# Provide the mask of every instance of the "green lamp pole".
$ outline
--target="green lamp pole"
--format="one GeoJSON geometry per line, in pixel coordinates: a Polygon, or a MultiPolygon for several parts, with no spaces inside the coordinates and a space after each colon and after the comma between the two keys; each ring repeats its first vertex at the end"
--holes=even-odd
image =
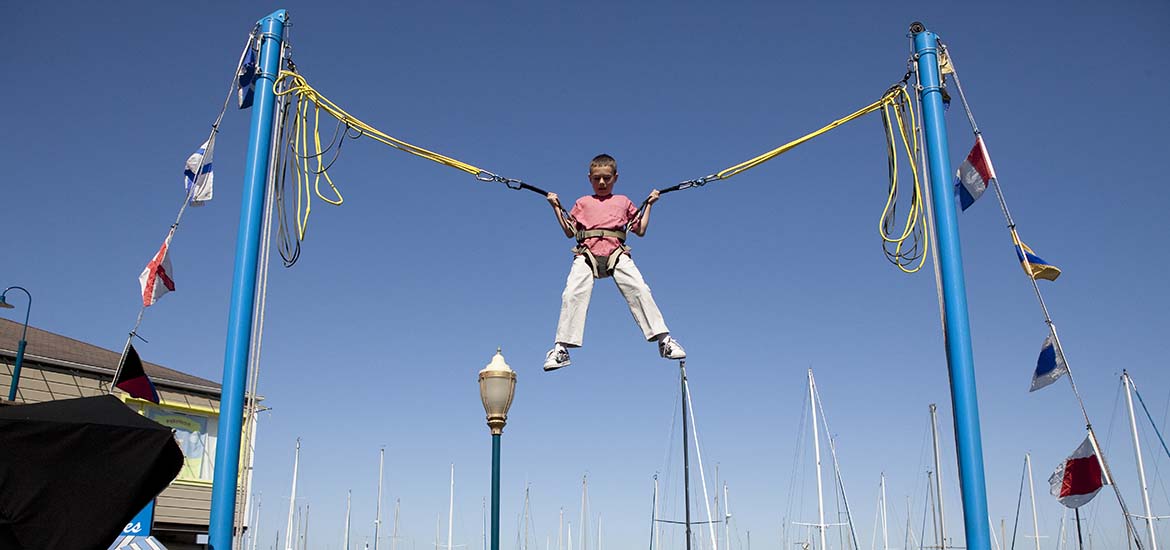
{"type": "Polygon", "coordinates": [[[516,382],[516,373],[506,363],[499,348],[490,363],[478,374],[481,399],[486,413],[487,421],[492,437],[491,523],[491,550],[499,550],[500,462],[500,442],[502,432],[507,420],[507,413],[513,400],[516,382]]]}
{"type": "Polygon", "coordinates": [[[15,401],[17,393],[18,385],[26,344],[26,336],[29,318],[29,313],[31,309],[31,295],[27,290],[22,287],[16,286],[9,286],[0,296],[0,308],[11,309],[15,307],[6,301],[6,295],[11,290],[19,290],[25,293],[27,298],[26,314],[15,360],[15,363],[11,379],[8,401],[15,401]]]}

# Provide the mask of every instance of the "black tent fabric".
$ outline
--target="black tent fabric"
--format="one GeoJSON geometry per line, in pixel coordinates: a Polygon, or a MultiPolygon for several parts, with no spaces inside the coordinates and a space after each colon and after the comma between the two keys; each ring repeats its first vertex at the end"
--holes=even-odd
{"type": "Polygon", "coordinates": [[[138,414],[112,395],[0,408],[0,548],[6,550],[107,549],[128,522],[178,475],[184,459],[170,429],[138,414]]]}

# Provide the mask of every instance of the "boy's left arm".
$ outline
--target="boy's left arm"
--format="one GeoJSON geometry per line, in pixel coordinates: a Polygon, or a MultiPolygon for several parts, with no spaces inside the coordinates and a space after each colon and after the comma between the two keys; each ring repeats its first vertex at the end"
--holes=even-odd
{"type": "Polygon", "coordinates": [[[646,200],[646,206],[635,225],[634,233],[640,237],[644,236],[648,227],[652,205],[659,200],[660,192],[655,188],[650,194],[646,200]]]}

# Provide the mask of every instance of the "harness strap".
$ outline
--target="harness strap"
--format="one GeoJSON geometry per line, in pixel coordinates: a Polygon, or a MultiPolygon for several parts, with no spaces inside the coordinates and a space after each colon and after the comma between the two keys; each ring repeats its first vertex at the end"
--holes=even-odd
{"type": "Polygon", "coordinates": [[[591,229],[589,230],[579,230],[576,234],[576,238],[579,243],[588,238],[605,237],[615,238],[624,243],[626,239],[626,230],[602,229],[591,229]]]}
{"type": "Polygon", "coordinates": [[[624,244],[607,256],[596,256],[585,245],[580,245],[572,250],[576,253],[582,255],[589,266],[595,279],[600,279],[608,277],[612,275],[618,261],[623,254],[628,254],[630,248],[624,244]]]}

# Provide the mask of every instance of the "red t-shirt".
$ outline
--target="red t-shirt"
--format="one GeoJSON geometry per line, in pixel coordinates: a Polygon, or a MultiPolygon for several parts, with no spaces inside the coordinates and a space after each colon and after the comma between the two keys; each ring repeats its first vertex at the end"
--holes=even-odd
{"type": "MultiPolygon", "coordinates": [[[[637,208],[627,196],[613,194],[603,197],[592,195],[582,197],[575,202],[570,214],[576,221],[577,230],[600,229],[624,230],[628,222],[634,219],[637,214],[637,208]]],[[[620,247],[620,241],[612,237],[593,237],[585,239],[584,245],[596,256],[608,256],[620,247]]],[[[639,224],[635,224],[630,230],[637,230],[639,224]]]]}

